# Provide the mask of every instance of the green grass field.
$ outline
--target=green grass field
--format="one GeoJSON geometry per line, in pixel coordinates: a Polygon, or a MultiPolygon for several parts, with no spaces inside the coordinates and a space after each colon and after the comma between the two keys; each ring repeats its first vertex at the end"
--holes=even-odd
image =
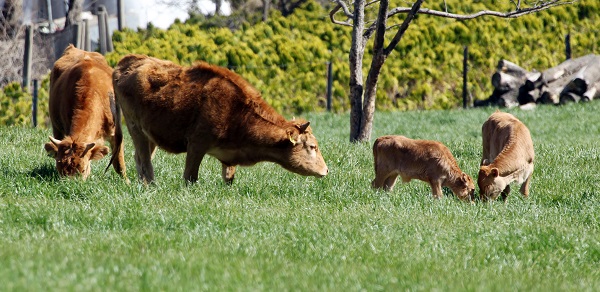
{"type": "MultiPolygon", "coordinates": [[[[227,187],[221,180],[219,162],[207,156],[202,164],[198,183],[187,187],[182,178],[185,155],[172,155],[159,151],[155,157],[156,185],[144,186],[137,182],[131,142],[126,133],[126,156],[130,185],[126,185],[112,170],[104,174],[107,158],[93,165],[92,175],[87,181],[59,179],[52,159],[46,156],[43,147],[51,130],[10,127],[0,127],[0,281],[3,291],[199,291],[404,291],[600,291],[600,102],[559,107],[543,106],[531,111],[509,110],[530,128],[535,145],[536,163],[529,199],[522,199],[515,186],[507,202],[466,204],[450,195],[433,201],[428,184],[418,181],[399,185],[390,193],[371,190],[370,183],[374,176],[371,144],[352,144],[348,142],[348,115],[312,114],[304,116],[310,120],[331,173],[323,179],[295,175],[274,164],[266,163],[238,170],[234,184],[227,187]]],[[[448,146],[465,172],[476,177],[481,156],[481,125],[495,108],[465,110],[417,112],[377,113],[372,140],[381,135],[400,134],[413,138],[439,140],[448,146]]]]}

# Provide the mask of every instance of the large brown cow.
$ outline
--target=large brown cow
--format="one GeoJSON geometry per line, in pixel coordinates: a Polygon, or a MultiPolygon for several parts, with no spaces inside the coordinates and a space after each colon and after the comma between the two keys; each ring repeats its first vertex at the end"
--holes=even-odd
{"type": "Polygon", "coordinates": [[[414,179],[422,180],[430,184],[434,198],[442,198],[442,187],[449,187],[459,199],[469,201],[473,199],[475,186],[471,177],[460,169],[454,157],[446,146],[437,141],[425,140],[415,140],[402,136],[390,136],[378,137],[373,146],[374,164],[376,177],[372,182],[372,187],[387,190],[392,190],[398,176],[400,175],[403,182],[408,182],[414,179]]]}
{"type": "Polygon", "coordinates": [[[482,126],[483,154],[478,179],[478,183],[482,200],[495,199],[501,194],[503,200],[505,201],[510,192],[510,183],[514,181],[521,184],[520,193],[526,198],[529,194],[529,187],[530,181],[534,168],[534,151],[533,144],[529,130],[522,122],[512,115],[507,113],[495,111],[482,126]]]}
{"type": "Polygon", "coordinates": [[[127,126],[135,147],[135,159],[139,178],[144,182],[154,181],[154,173],[151,159],[157,146],[171,153],[187,153],[183,178],[192,182],[197,180],[200,163],[206,154],[216,157],[222,164],[222,177],[226,183],[232,183],[237,165],[248,166],[263,161],[275,162],[290,171],[303,175],[322,177],[329,172],[307,121],[301,120],[287,121],[262,99],[259,92],[238,75],[224,68],[203,63],[190,67],[182,67],[173,63],[142,55],[132,54],[120,60],[113,75],[117,103],[121,106],[127,126]]]}
{"type": "Polygon", "coordinates": [[[55,63],[51,72],[50,81],[49,114],[53,132],[49,142],[45,144],[45,148],[49,155],[55,158],[57,170],[61,175],[68,176],[80,175],[85,179],[89,176],[91,169],[91,160],[99,160],[109,153],[108,147],[104,146],[104,139],[108,140],[113,150],[113,156],[117,155],[116,160],[112,162],[114,168],[121,176],[126,177],[122,140],[122,135],[115,135],[115,119],[120,119],[120,113],[116,110],[111,76],[112,70],[102,55],[95,52],[88,52],[78,49],[70,44],[65,50],[63,54],[55,63]]]}

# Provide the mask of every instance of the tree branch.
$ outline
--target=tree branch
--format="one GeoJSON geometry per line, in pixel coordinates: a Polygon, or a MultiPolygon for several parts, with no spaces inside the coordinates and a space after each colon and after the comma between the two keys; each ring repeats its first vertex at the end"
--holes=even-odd
{"type": "Polygon", "coordinates": [[[420,9],[421,6],[424,0],[417,0],[413,5],[407,16],[389,44],[385,49],[384,53],[387,57],[390,54],[399,42],[404,34],[408,28],[411,22],[420,9]]]}
{"type": "Polygon", "coordinates": [[[351,27],[353,26],[351,22],[349,20],[344,22],[345,21],[339,21],[335,19],[335,14],[341,9],[343,9],[343,12],[346,17],[350,19],[353,18],[353,13],[350,12],[346,4],[341,0],[336,0],[333,2],[337,3],[337,6],[332,9],[329,15],[330,15],[330,19],[332,23],[351,27]]]}
{"type": "MultiPolygon", "coordinates": [[[[427,8],[419,9],[418,13],[423,14],[454,19],[465,20],[477,18],[483,16],[491,16],[503,18],[516,18],[553,7],[570,4],[573,4],[579,0],[570,1],[558,0],[553,0],[551,1],[547,1],[533,7],[527,8],[523,8],[517,7],[517,9],[509,12],[502,12],[487,10],[480,11],[472,14],[457,14],[434,10],[427,8]]],[[[402,13],[409,13],[412,9],[408,7],[399,7],[393,9],[388,12],[388,17],[402,13]]],[[[516,5],[520,6],[520,3],[516,5]]]]}

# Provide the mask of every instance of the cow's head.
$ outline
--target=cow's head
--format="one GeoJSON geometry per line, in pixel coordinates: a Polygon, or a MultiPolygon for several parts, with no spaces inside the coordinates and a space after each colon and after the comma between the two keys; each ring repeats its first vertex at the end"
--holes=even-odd
{"type": "Polygon", "coordinates": [[[495,167],[488,165],[482,165],[479,172],[478,177],[478,186],[480,190],[480,197],[484,202],[490,199],[495,200],[500,194],[506,187],[505,181],[500,176],[499,169],[495,167]]]}
{"type": "Polygon", "coordinates": [[[81,175],[84,180],[89,176],[91,169],[91,160],[99,160],[109,153],[108,147],[94,144],[96,143],[75,142],[69,137],[59,140],[49,136],[51,142],[45,143],[45,149],[50,157],[55,158],[57,170],[61,176],[72,176],[81,175]]]}
{"type": "Polygon", "coordinates": [[[286,128],[286,136],[282,137],[286,146],[286,156],[282,164],[282,166],[290,171],[301,175],[310,176],[322,177],[328,174],[328,169],[320,151],[317,140],[313,135],[310,127],[309,126],[309,122],[301,120],[292,121],[293,126],[286,128]]]}
{"type": "Polygon", "coordinates": [[[460,199],[464,201],[474,201],[474,196],[475,188],[473,179],[467,174],[463,172],[457,180],[452,188],[453,193],[460,199]]]}

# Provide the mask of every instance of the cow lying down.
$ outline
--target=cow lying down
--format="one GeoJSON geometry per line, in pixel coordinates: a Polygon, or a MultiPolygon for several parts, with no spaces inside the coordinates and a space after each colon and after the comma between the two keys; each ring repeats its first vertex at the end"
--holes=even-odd
{"type": "Polygon", "coordinates": [[[249,166],[262,161],[274,162],[288,170],[302,175],[322,177],[329,172],[308,122],[304,120],[286,120],[264,101],[259,92],[240,76],[224,68],[203,63],[190,67],[182,67],[171,62],[142,55],[131,54],[121,59],[114,72],[113,77],[117,103],[121,108],[135,148],[135,160],[139,178],[146,183],[154,180],[154,172],[151,160],[157,146],[171,153],[187,153],[183,176],[187,181],[196,182],[202,158],[207,154],[217,158],[222,164],[222,177],[226,183],[232,183],[237,165],[249,166]]]}
{"type": "Polygon", "coordinates": [[[116,111],[112,82],[112,69],[101,54],[94,52],[88,52],[78,49],[70,44],[65,50],[63,54],[55,63],[51,72],[50,81],[49,114],[52,126],[53,136],[44,146],[49,155],[55,158],[57,169],[60,175],[69,176],[79,175],[85,180],[91,172],[91,161],[100,159],[109,153],[109,148],[104,145],[105,138],[110,144],[113,151],[113,158],[112,163],[116,172],[126,178],[122,141],[122,134],[115,134],[115,119],[120,121],[120,113],[116,111]]]}
{"type": "Polygon", "coordinates": [[[382,188],[386,190],[392,190],[398,176],[401,176],[403,182],[408,182],[413,179],[421,180],[430,184],[434,199],[443,197],[442,187],[449,187],[460,200],[471,201],[474,196],[474,182],[470,176],[461,171],[455,159],[447,147],[440,142],[427,140],[415,140],[402,136],[382,136],[376,140],[373,147],[375,178],[372,182],[372,188],[382,188]]]}
{"type": "Polygon", "coordinates": [[[480,191],[481,200],[495,199],[500,195],[505,201],[510,192],[510,183],[515,181],[521,184],[520,192],[524,197],[528,197],[530,180],[534,169],[534,151],[533,144],[529,130],[524,124],[511,114],[502,112],[496,111],[483,123],[482,130],[483,154],[478,179],[478,184],[480,191]]]}

